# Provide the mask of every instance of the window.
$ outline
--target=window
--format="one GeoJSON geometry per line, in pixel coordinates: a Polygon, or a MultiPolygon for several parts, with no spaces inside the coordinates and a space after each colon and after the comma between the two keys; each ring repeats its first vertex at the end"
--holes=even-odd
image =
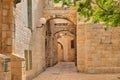
{"type": "Polygon", "coordinates": [[[31,30],[32,28],[32,0],[27,0],[28,10],[28,26],[31,30]]]}
{"type": "Polygon", "coordinates": [[[30,50],[25,50],[24,53],[25,53],[26,65],[26,69],[27,71],[32,69],[32,51],[30,50]]]}
{"type": "Polygon", "coordinates": [[[31,71],[32,67],[32,52],[33,51],[29,50],[29,64],[30,66],[29,68],[31,71]]]}
{"type": "Polygon", "coordinates": [[[71,48],[74,48],[74,40],[71,40],[71,48]]]}

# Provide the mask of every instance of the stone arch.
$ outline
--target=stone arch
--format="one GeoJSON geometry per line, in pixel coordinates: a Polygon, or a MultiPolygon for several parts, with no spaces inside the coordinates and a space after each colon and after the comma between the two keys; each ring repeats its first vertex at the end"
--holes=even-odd
{"type": "Polygon", "coordinates": [[[68,30],[59,30],[61,31],[57,31],[57,32],[53,34],[55,37],[56,34],[64,31],[69,32],[74,35],[76,35],[74,33],[68,30]]]}
{"type": "Polygon", "coordinates": [[[67,18],[62,17],[58,17],[56,16],[57,17],[47,19],[47,24],[50,20],[57,19],[64,19],[70,22],[74,25],[76,26],[76,24],[68,18],[66,17],[67,18]]]}
{"type": "Polygon", "coordinates": [[[77,23],[77,10],[75,9],[65,9],[67,10],[61,9],[45,9],[44,12],[44,16],[46,19],[46,20],[58,18],[66,19],[72,22],[76,25],[77,23]]]}
{"type": "Polygon", "coordinates": [[[63,47],[62,43],[58,42],[57,43],[61,45],[61,48],[63,48],[63,47]]]}
{"type": "Polygon", "coordinates": [[[47,31],[48,29],[49,33],[51,33],[50,30],[51,32],[50,27],[51,26],[47,26],[51,24],[48,22],[54,19],[64,19],[70,22],[76,27],[77,23],[77,10],[75,9],[69,9],[63,10],[65,9],[58,9],[60,10],[56,9],[45,9],[43,13],[45,18],[46,18],[47,22],[46,21],[47,27],[47,31]]]}
{"type": "MultiPolygon", "coordinates": [[[[76,22],[77,18],[76,20],[77,15],[76,17],[77,13],[76,12],[78,11],[74,10],[59,10],[51,9],[53,10],[49,9],[46,9],[44,12],[44,19],[45,17],[47,21],[46,24],[46,34],[47,38],[46,36],[48,43],[49,41],[49,46],[47,47],[49,47],[47,51],[49,52],[45,54],[48,55],[49,53],[50,60],[48,61],[51,66],[57,63],[56,61],[57,59],[55,58],[57,54],[56,53],[56,48],[55,48],[57,43],[57,39],[58,40],[56,36],[55,35],[60,32],[65,32],[63,31],[69,32],[66,34],[71,34],[75,36],[73,38],[76,42],[76,36],[75,31],[76,33],[76,28],[77,24],[76,26],[77,20],[76,22]],[[58,26],[59,26],[59,20],[61,25],[62,24],[66,23],[69,25],[65,25],[65,28],[64,25],[62,25],[63,27],[64,28],[60,27],[55,27],[57,26],[54,24],[58,24],[58,26]]],[[[65,50],[66,53],[68,52],[66,52],[69,47],[70,46],[67,46],[67,48],[65,50]]],[[[66,38],[64,38],[68,41],[70,42],[69,38],[68,40],[66,38]]],[[[70,45],[70,44],[65,42],[66,44],[66,45],[70,45]]],[[[70,38],[70,36],[66,36],[68,35],[65,36],[70,38]]],[[[67,62],[67,57],[66,60],[67,62]]],[[[69,54],[67,54],[65,54],[67,55],[69,54]]],[[[64,44],[64,41],[63,42],[64,44]]],[[[63,47],[64,49],[64,46],[63,47]]]]}
{"type": "Polygon", "coordinates": [[[48,32],[48,34],[51,34],[50,21],[56,19],[61,19],[69,21],[73,26],[75,28],[76,28],[76,24],[73,22],[68,18],[56,17],[55,18],[51,18],[47,20],[46,24],[46,28],[48,32]]]}

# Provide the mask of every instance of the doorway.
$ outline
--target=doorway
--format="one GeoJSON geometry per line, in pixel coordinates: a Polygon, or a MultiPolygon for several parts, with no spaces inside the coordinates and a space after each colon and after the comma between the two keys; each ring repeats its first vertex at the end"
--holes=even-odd
{"type": "Polygon", "coordinates": [[[58,57],[57,55],[58,59],[58,62],[63,62],[64,60],[64,54],[63,50],[64,52],[63,46],[59,41],[57,45],[57,49],[58,57]]]}

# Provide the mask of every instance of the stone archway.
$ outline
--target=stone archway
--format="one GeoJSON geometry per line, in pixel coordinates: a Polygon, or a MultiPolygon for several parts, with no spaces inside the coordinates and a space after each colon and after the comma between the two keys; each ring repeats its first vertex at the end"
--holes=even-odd
{"type": "Polygon", "coordinates": [[[70,32],[71,31],[66,30],[62,30],[57,32],[53,35],[57,38],[57,42],[61,43],[63,47],[64,50],[63,51],[64,55],[63,53],[64,57],[64,60],[62,61],[71,62],[75,62],[75,44],[72,42],[75,41],[75,34],[70,32]]]}
{"type": "Polygon", "coordinates": [[[45,16],[46,20],[53,19],[57,18],[66,19],[70,21],[76,25],[77,23],[77,10],[75,9],[45,9],[44,12],[44,18],[45,16]]]}
{"type": "Polygon", "coordinates": [[[60,38],[57,40],[57,41],[61,43],[63,46],[63,61],[66,62],[74,62],[75,60],[75,48],[71,48],[71,41],[75,39],[74,38],[70,36],[64,36],[60,38]]]}
{"type": "MultiPolygon", "coordinates": [[[[69,33],[74,34],[74,41],[76,41],[76,36],[75,38],[76,34],[76,16],[77,18],[76,10],[45,10],[44,15],[44,16],[47,20],[46,28],[46,32],[47,40],[49,45],[46,52],[47,60],[48,65],[51,66],[57,63],[58,62],[57,55],[57,48],[56,50],[57,44],[57,38],[61,35],[59,35],[56,37],[55,35],[60,33],[58,32],[66,31],[71,32],[69,33]],[[54,26],[68,26],[64,28],[59,28],[54,26]]],[[[76,49],[75,50],[76,52],[76,49]]]]}

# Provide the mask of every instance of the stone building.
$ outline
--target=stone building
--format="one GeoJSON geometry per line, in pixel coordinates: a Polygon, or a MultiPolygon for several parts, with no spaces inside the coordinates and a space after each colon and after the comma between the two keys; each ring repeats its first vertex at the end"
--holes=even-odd
{"type": "Polygon", "coordinates": [[[120,35],[119,37],[120,31],[119,33],[120,28],[119,27],[111,29],[107,31],[104,30],[105,25],[101,24],[81,24],[77,23],[77,10],[73,9],[67,8],[54,7],[52,1],[53,0],[0,0],[0,80],[31,80],[42,72],[48,67],[52,66],[60,62],[75,62],[75,64],[79,72],[90,73],[119,73],[120,71],[120,45],[119,47],[120,41],[120,35]],[[46,23],[42,24],[41,18],[44,22],[44,18],[46,19],[46,23]]]}
{"type": "Polygon", "coordinates": [[[16,5],[14,9],[15,17],[15,41],[14,39],[15,45],[15,50],[14,50],[16,54],[20,57],[24,58],[26,61],[25,70],[26,68],[26,76],[28,80],[32,79],[33,77],[37,75],[45,69],[45,46],[44,48],[45,44],[44,45],[45,41],[45,28],[36,28],[37,26],[37,22],[39,19],[39,18],[43,17],[43,9],[45,6],[45,1],[41,0],[21,0],[21,2],[17,4],[16,5]]]}
{"type": "MultiPolygon", "coordinates": [[[[4,57],[6,58],[10,58],[11,59],[9,67],[10,67],[9,73],[11,77],[11,79],[9,76],[9,80],[29,80],[35,77],[36,76],[45,69],[46,65],[45,64],[45,27],[41,28],[37,28],[36,29],[38,20],[43,17],[43,8],[46,6],[44,5],[48,2],[41,0],[0,0],[0,39],[0,53],[3,54],[0,56],[1,57],[3,57],[3,61],[4,59],[4,57]],[[3,55],[6,55],[4,56],[1,56],[3,55]]],[[[4,80],[5,76],[2,78],[1,76],[5,74],[3,70],[2,71],[2,67],[5,67],[4,65],[2,66],[2,61],[1,63],[0,74],[0,79],[4,80]]],[[[8,77],[7,74],[8,74],[6,71],[6,77],[8,77]]]]}

